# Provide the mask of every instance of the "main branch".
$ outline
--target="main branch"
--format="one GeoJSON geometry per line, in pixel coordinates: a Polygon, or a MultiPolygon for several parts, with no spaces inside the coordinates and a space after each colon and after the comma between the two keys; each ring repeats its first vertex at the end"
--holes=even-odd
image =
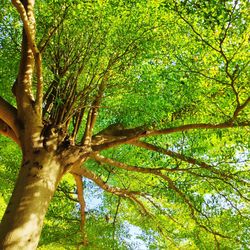
{"type": "Polygon", "coordinates": [[[94,152],[95,151],[99,151],[107,149],[118,146],[122,144],[130,143],[135,141],[139,139],[140,138],[152,136],[163,135],[186,131],[198,129],[221,129],[226,128],[243,127],[250,126],[250,122],[249,121],[241,122],[238,123],[229,121],[229,122],[220,123],[218,124],[204,123],[190,124],[182,125],[177,127],[173,127],[164,129],[154,129],[152,130],[148,129],[144,129],[141,127],[136,128],[132,129],[128,129],[120,132],[121,135],[122,133],[122,139],[121,136],[117,136],[117,139],[112,138],[112,141],[109,141],[102,144],[93,144],[92,148],[94,152]]]}

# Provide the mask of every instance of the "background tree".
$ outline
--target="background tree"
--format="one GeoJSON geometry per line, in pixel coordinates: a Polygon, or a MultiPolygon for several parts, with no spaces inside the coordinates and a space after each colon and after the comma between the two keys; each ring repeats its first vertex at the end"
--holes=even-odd
{"type": "MultiPolygon", "coordinates": [[[[82,245],[90,249],[96,248],[127,249],[129,243],[124,240],[129,222],[142,228],[144,240],[150,249],[178,249],[247,248],[249,241],[247,234],[249,226],[249,198],[249,113],[249,32],[248,1],[119,1],[42,1],[35,3],[31,0],[12,0],[13,6],[2,1],[1,25],[1,91],[0,108],[1,134],[11,138],[21,148],[22,162],[14,189],[1,222],[0,233],[0,247],[6,249],[33,249],[37,247],[45,215],[53,195],[58,190],[48,212],[41,244],[47,244],[52,240],[47,234],[59,221],[58,231],[68,228],[72,245],[82,245]],[[98,209],[86,209],[84,189],[95,191],[94,183],[105,191],[101,196],[102,203],[98,209]],[[80,219],[80,228],[77,235],[73,228],[80,219]],[[76,197],[79,205],[75,206],[76,197]]],[[[4,162],[1,178],[13,180],[16,169],[9,166],[20,159],[9,160],[6,151],[14,153],[14,146],[8,143],[7,149],[2,149],[4,162]]],[[[5,180],[2,188],[10,189],[5,180]]],[[[3,198],[8,199],[8,192],[4,191],[3,198]]],[[[60,236],[53,232],[54,240],[60,236]]]]}

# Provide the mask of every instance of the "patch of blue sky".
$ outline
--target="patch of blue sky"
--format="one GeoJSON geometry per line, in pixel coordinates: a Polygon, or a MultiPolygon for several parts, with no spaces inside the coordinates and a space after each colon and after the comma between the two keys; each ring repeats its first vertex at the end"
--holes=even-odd
{"type": "MultiPolygon", "coordinates": [[[[127,221],[126,220],[123,224],[123,228],[126,233],[119,239],[121,242],[125,242],[126,246],[131,250],[149,250],[149,241],[153,241],[153,236],[151,237],[146,234],[141,228],[132,224],[127,221]],[[148,238],[148,240],[144,239],[148,238]]],[[[87,179],[84,179],[85,187],[84,191],[85,193],[86,211],[101,211],[103,208],[104,191],[91,181],[87,179]]]]}

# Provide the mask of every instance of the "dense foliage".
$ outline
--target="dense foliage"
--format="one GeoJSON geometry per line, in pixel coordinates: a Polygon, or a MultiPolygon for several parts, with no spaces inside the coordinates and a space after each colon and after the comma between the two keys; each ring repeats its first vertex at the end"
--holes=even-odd
{"type": "MultiPolygon", "coordinates": [[[[79,1],[49,0],[35,3],[37,43],[42,52],[44,84],[43,117],[45,124],[66,128],[70,142],[76,145],[81,143],[90,110],[99,109],[93,133],[93,149],[103,152],[91,156],[83,165],[91,173],[83,179],[86,221],[84,225],[85,249],[140,249],[137,244],[146,249],[249,249],[249,222],[249,163],[250,159],[249,148],[250,88],[249,79],[250,1],[204,0],[165,1],[157,0],[124,1],[118,0],[79,1]],[[120,143],[124,138],[117,135],[122,130],[133,133],[135,140],[126,140],[124,144],[120,143]],[[120,140],[114,147],[106,146],[113,143],[115,136],[120,140]],[[103,135],[105,144],[99,143],[98,134],[103,135]],[[120,188],[127,194],[106,187],[120,188]],[[132,238],[133,233],[141,239],[132,238]]],[[[62,180],[50,206],[42,234],[39,249],[75,249],[82,240],[80,209],[74,179],[68,174],[62,180]]],[[[2,1],[0,19],[0,95],[15,105],[11,90],[16,77],[20,51],[22,24],[16,11],[9,2],[2,1]]],[[[14,184],[21,156],[18,148],[5,138],[1,137],[0,180],[0,215],[2,215],[14,184]]]]}

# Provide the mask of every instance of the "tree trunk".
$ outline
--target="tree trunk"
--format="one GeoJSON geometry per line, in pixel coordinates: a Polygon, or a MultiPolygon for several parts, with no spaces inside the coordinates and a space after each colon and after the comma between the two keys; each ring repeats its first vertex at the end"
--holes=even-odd
{"type": "Polygon", "coordinates": [[[31,156],[24,157],[16,184],[10,200],[0,225],[0,249],[9,250],[20,250],[24,249],[27,250],[36,249],[38,244],[43,224],[44,218],[51,200],[58,184],[63,174],[63,168],[56,156],[45,151],[41,151],[37,152],[33,152],[31,156]]]}

